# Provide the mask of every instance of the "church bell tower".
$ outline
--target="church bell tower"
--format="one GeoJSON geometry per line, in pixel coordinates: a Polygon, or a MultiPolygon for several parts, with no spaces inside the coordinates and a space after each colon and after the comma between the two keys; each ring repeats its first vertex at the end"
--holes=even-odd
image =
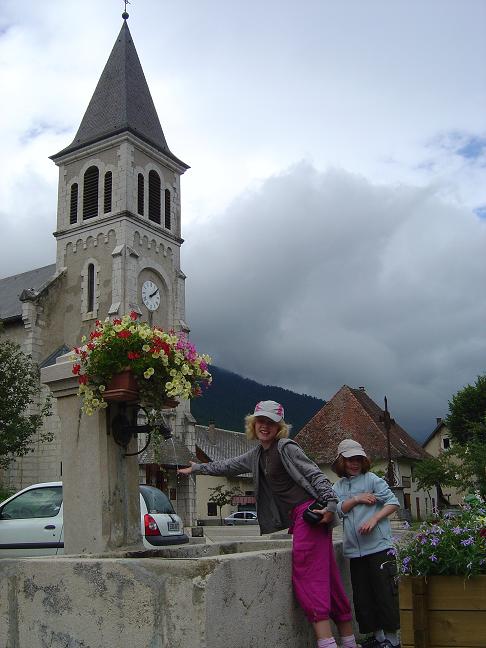
{"type": "MultiPolygon", "coordinates": [[[[128,14],[123,13],[124,22],[72,144],[50,157],[59,168],[59,182],[56,238],[57,242],[56,272],[63,289],[56,307],[62,311],[62,338],[70,348],[79,343],[80,338],[94,328],[96,319],[121,316],[135,310],[143,320],[166,329],[188,332],[185,317],[184,275],[180,269],[181,221],[180,177],[189,167],[169,150],[127,23],[128,14]]],[[[177,498],[177,510],[188,526],[195,522],[195,486],[193,480],[177,479],[176,467],[195,457],[195,422],[190,413],[189,402],[183,402],[170,416],[174,439],[163,465],[152,456],[141,456],[141,479],[150,483],[161,485],[177,498]]]]}

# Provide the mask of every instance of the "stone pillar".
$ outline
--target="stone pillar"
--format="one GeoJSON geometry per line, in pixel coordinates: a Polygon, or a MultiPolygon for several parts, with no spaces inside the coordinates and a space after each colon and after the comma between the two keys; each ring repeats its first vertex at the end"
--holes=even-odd
{"type": "Polygon", "coordinates": [[[137,452],[137,442],[134,437],[126,449],[115,443],[108,424],[114,414],[117,404],[90,416],[80,413],[81,399],[77,396],[78,380],[72,373],[73,362],[63,355],[55,364],[41,370],[41,381],[49,387],[57,401],[57,408],[60,421],[63,490],[64,544],[65,554],[100,553],[121,549],[142,548],[138,475],[138,455],[127,457],[124,453],[137,452]]]}

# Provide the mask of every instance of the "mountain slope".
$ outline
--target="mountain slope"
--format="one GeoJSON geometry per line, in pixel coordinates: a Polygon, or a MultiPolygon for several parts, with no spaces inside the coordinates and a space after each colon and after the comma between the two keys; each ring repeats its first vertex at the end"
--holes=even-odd
{"type": "Polygon", "coordinates": [[[256,403],[261,400],[274,400],[283,404],[285,411],[285,420],[292,425],[292,436],[298,432],[326,402],[312,396],[298,394],[289,390],[274,386],[263,385],[253,380],[245,378],[237,374],[215,366],[211,366],[210,371],[213,377],[213,382],[210,388],[205,391],[202,397],[194,399],[191,403],[191,411],[198,424],[207,425],[213,421],[218,428],[244,432],[244,418],[248,413],[252,413],[256,403]]]}

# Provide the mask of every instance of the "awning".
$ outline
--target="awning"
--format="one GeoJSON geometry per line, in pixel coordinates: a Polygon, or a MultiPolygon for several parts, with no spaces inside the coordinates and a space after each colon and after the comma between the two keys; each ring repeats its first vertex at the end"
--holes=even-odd
{"type": "Polygon", "coordinates": [[[239,505],[256,504],[256,500],[254,496],[233,496],[232,501],[232,505],[234,506],[239,505]]]}

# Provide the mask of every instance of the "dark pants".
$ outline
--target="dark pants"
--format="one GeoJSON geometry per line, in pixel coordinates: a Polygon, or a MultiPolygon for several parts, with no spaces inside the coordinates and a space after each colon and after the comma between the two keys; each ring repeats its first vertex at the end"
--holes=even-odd
{"type": "Polygon", "coordinates": [[[361,634],[366,634],[381,629],[391,632],[398,630],[400,626],[398,592],[398,584],[396,580],[397,569],[394,557],[387,555],[387,550],[357,558],[350,559],[350,567],[353,592],[353,598],[356,616],[361,634]]]}

